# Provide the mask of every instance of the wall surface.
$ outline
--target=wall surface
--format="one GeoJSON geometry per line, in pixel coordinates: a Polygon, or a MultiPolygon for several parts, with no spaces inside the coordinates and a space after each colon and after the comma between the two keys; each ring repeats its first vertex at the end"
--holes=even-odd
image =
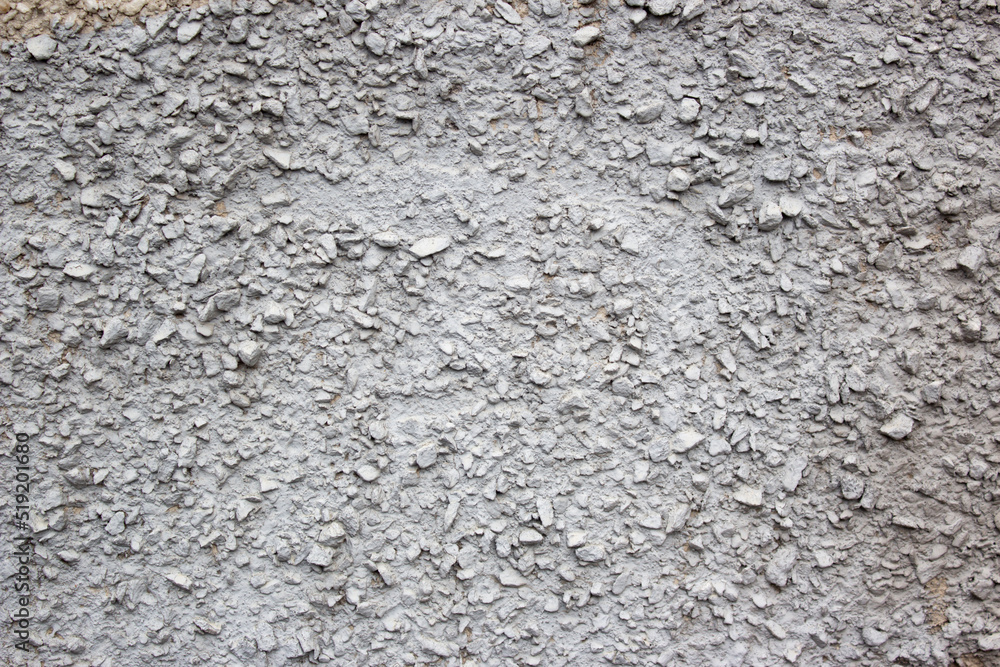
{"type": "MultiPolygon", "coordinates": [[[[846,0],[675,0],[362,2],[108,3],[4,3],[0,72],[0,409],[3,421],[3,544],[31,535],[29,649],[5,623],[0,655],[17,665],[582,665],[1000,665],[1000,307],[997,272],[1000,225],[1000,33],[995,0],[852,3],[846,0]],[[24,460],[31,490],[17,499],[14,472],[24,460]],[[24,499],[29,520],[10,520],[24,499]]],[[[8,593],[20,578],[17,558],[0,563],[8,593]]],[[[4,594],[4,613],[14,614],[18,596],[4,594]]]]}

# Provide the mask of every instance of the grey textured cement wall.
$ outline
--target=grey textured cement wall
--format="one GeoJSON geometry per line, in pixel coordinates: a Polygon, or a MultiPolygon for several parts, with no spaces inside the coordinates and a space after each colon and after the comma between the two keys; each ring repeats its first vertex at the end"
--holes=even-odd
{"type": "Polygon", "coordinates": [[[0,409],[4,422],[3,549],[30,535],[34,552],[23,580],[16,557],[3,559],[5,614],[17,611],[16,583],[30,583],[28,640],[5,623],[0,657],[31,666],[271,665],[995,665],[1000,664],[998,280],[1000,217],[1000,39],[996,1],[665,0],[438,2],[213,0],[200,8],[142,17],[92,33],[55,21],[49,34],[0,46],[0,409]],[[14,490],[19,470],[31,477],[22,504],[14,490]]]}

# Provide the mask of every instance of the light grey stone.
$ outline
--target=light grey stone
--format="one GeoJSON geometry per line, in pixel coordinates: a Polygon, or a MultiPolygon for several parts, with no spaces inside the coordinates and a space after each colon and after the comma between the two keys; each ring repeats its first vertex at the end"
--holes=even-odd
{"type": "Polygon", "coordinates": [[[594,563],[603,561],[606,557],[606,551],[604,546],[599,544],[589,544],[579,547],[576,551],[576,555],[579,560],[585,563],[594,563]]]}
{"type": "Polygon", "coordinates": [[[434,237],[427,237],[419,240],[411,246],[410,252],[419,258],[429,257],[446,249],[451,245],[451,239],[446,236],[436,236],[434,237]]]}
{"type": "Polygon", "coordinates": [[[880,432],[884,435],[894,440],[901,440],[907,437],[912,431],[915,424],[914,420],[904,413],[898,413],[880,426],[880,432]]]}
{"type": "Polygon", "coordinates": [[[573,34],[572,41],[573,44],[578,47],[583,47],[593,42],[599,38],[601,34],[601,31],[599,27],[592,25],[588,25],[579,29],[573,34]]]}
{"type": "Polygon", "coordinates": [[[34,60],[45,61],[51,58],[56,52],[58,44],[53,38],[47,35],[41,35],[29,38],[25,41],[25,45],[29,53],[34,60]]]}

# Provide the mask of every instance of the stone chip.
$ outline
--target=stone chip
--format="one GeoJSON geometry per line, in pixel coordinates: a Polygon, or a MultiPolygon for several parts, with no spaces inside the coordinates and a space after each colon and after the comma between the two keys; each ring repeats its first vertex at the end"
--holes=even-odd
{"type": "Polygon", "coordinates": [[[447,236],[435,236],[433,237],[427,237],[419,240],[410,247],[410,252],[419,258],[429,257],[446,249],[451,245],[451,239],[447,236]]]}
{"type": "Polygon", "coordinates": [[[25,45],[32,58],[39,61],[45,61],[51,58],[56,52],[58,44],[53,38],[47,35],[41,35],[27,39],[25,45]]]}
{"type": "Polygon", "coordinates": [[[880,426],[880,432],[884,435],[894,440],[901,440],[907,437],[912,431],[915,424],[914,420],[904,413],[898,413],[880,426]]]}
{"type": "Polygon", "coordinates": [[[583,47],[590,44],[599,38],[601,34],[600,28],[596,26],[591,25],[589,26],[585,26],[577,30],[572,37],[572,43],[578,47],[583,47]]]}

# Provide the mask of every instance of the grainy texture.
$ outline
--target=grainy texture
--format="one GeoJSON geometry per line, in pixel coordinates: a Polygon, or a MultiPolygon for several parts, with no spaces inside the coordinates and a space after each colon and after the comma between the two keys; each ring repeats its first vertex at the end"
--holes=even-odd
{"type": "Polygon", "coordinates": [[[339,665],[993,665],[1000,650],[997,241],[1000,230],[996,3],[660,0],[595,2],[284,3],[214,0],[201,7],[138,18],[94,33],[58,26],[0,52],[0,258],[0,403],[9,428],[33,438],[35,569],[31,665],[280,665],[315,661],[339,665]]]}

